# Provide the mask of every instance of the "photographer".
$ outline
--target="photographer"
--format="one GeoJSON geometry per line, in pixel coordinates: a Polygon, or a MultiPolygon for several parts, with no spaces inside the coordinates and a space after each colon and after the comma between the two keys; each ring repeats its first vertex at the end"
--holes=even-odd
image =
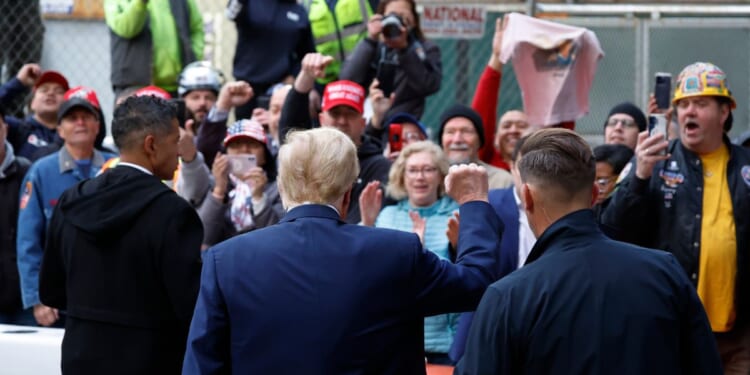
{"type": "MultiPolygon", "coordinates": [[[[440,51],[438,46],[426,40],[419,26],[419,18],[414,0],[385,0],[380,2],[376,13],[368,23],[368,37],[359,42],[353,54],[345,61],[340,74],[340,78],[356,82],[364,87],[369,87],[374,78],[378,78],[380,88],[388,98],[395,94],[393,105],[383,118],[390,118],[394,113],[406,112],[420,118],[424,110],[425,98],[439,90],[442,74],[440,51]]],[[[377,129],[383,124],[373,124],[377,129]]]]}

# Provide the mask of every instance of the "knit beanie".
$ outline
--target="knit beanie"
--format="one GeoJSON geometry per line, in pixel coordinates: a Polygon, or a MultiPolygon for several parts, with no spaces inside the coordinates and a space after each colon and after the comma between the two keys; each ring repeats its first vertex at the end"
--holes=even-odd
{"type": "Polygon", "coordinates": [[[617,114],[626,114],[632,117],[637,125],[640,131],[646,130],[647,124],[646,118],[644,114],[638,107],[633,104],[629,102],[625,102],[619,104],[612,108],[609,114],[605,120],[604,126],[606,127],[607,122],[612,115],[617,114]]]}
{"type": "Polygon", "coordinates": [[[478,113],[470,107],[460,104],[455,104],[443,112],[440,117],[440,127],[437,136],[438,145],[439,143],[442,147],[442,137],[445,125],[450,120],[457,117],[461,117],[466,118],[471,121],[475,128],[480,142],[480,147],[483,146],[485,139],[482,119],[478,113]]]}

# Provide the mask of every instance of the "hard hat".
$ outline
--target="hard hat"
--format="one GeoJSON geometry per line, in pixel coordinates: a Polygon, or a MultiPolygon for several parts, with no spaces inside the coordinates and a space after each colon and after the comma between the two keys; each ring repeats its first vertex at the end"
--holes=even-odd
{"type": "Polygon", "coordinates": [[[212,67],[208,62],[202,61],[198,61],[189,64],[184,68],[179,77],[178,84],[178,95],[181,97],[188,93],[189,91],[202,89],[211,90],[218,94],[224,81],[224,76],[222,72],[212,67]]]}
{"type": "Polygon", "coordinates": [[[718,67],[712,63],[696,62],[684,68],[678,77],[672,102],[674,104],[683,98],[699,96],[713,96],[724,97],[730,99],[732,109],[736,108],[736,103],[727,84],[726,74],[718,67]]]}

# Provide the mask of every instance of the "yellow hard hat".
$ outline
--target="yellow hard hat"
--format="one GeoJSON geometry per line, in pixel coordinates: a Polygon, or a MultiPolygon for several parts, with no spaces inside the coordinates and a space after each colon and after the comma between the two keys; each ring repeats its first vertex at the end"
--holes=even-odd
{"type": "Polygon", "coordinates": [[[689,97],[702,96],[715,96],[730,98],[732,109],[736,108],[736,103],[727,84],[726,74],[718,67],[712,63],[696,62],[684,68],[678,77],[672,102],[674,104],[681,99],[689,97]]]}

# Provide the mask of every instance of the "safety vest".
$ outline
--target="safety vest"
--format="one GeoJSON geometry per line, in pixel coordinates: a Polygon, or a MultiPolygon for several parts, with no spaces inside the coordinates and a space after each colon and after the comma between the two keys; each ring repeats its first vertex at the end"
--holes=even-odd
{"type": "Polygon", "coordinates": [[[373,12],[367,0],[338,0],[335,6],[335,12],[331,12],[326,0],[312,0],[308,9],[309,18],[316,47],[318,53],[334,57],[334,61],[327,66],[325,77],[317,81],[322,84],[326,84],[337,79],[342,63],[350,52],[355,48],[358,42],[367,36],[367,23],[373,12]]]}

